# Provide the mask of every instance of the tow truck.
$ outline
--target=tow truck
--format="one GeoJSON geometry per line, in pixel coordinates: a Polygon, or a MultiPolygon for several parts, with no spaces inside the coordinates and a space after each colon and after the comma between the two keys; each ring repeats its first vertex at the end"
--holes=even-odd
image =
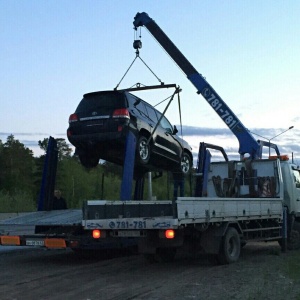
{"type": "MultiPolygon", "coordinates": [[[[133,200],[142,198],[130,197],[131,190],[127,188],[132,181],[135,138],[129,135],[125,153],[128,157],[124,163],[123,178],[120,200],[113,201],[103,200],[88,200],[84,202],[82,213],[74,224],[79,231],[67,232],[62,225],[57,226],[45,223],[40,226],[35,226],[35,232],[32,236],[3,234],[1,238],[1,245],[22,245],[30,240],[32,244],[57,247],[79,247],[86,244],[104,245],[111,242],[115,246],[124,241],[137,243],[139,252],[150,262],[173,260],[178,249],[182,249],[202,252],[215,256],[221,264],[233,263],[239,259],[241,247],[250,241],[279,241],[283,251],[300,248],[300,178],[299,167],[289,161],[287,155],[281,155],[277,146],[273,143],[256,140],[223,100],[203,77],[191,64],[156,23],[145,13],[137,13],[133,23],[135,28],[146,27],[149,31],[184,72],[195,87],[238,139],[240,160],[230,161],[222,147],[204,143],[200,143],[195,175],[196,187],[193,197],[179,197],[173,200],[133,200]],[[276,154],[266,159],[262,158],[263,147],[273,148],[276,154]],[[211,149],[221,152],[224,159],[220,161],[212,161],[211,149]]],[[[135,41],[133,46],[138,48],[141,43],[135,41]]]]}
{"type": "MultiPolygon", "coordinates": [[[[233,112],[212,87],[185,57],[156,23],[146,12],[136,14],[133,24],[136,31],[140,27],[146,27],[162,47],[182,70],[193,85],[238,139],[240,160],[236,161],[229,161],[225,152],[221,147],[200,142],[196,173],[196,188],[194,197],[179,197],[172,201],[114,201],[96,200],[86,201],[83,208],[83,225],[86,230],[92,230],[97,232],[99,239],[127,237],[134,237],[138,239],[139,252],[143,254],[150,262],[162,260],[168,261],[173,259],[178,248],[192,249],[216,256],[220,263],[225,264],[237,261],[240,255],[241,246],[250,241],[277,241],[282,245],[282,250],[300,248],[300,183],[299,166],[289,162],[287,155],[281,155],[277,145],[269,142],[256,140],[233,112]],[[224,161],[212,161],[211,149],[220,150],[224,157],[224,161]],[[266,159],[262,158],[263,147],[273,148],[276,154],[266,159]]],[[[134,41],[134,47],[139,47],[139,41],[134,41]]]]}

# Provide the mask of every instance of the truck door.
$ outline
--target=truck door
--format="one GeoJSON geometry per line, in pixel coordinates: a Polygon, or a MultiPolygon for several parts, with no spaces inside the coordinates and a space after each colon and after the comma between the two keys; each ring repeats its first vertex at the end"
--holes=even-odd
{"type": "Polygon", "coordinates": [[[296,168],[292,167],[292,171],[294,176],[295,186],[295,200],[296,200],[295,204],[296,212],[299,213],[300,213],[300,170],[299,170],[296,168]]]}

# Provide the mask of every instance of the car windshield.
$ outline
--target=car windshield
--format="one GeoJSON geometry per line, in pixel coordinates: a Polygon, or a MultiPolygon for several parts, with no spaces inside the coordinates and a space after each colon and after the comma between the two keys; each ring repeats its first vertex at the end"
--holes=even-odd
{"type": "Polygon", "coordinates": [[[87,111],[91,109],[108,108],[119,108],[126,107],[126,101],[124,95],[124,94],[117,92],[101,92],[97,93],[92,93],[84,95],[84,97],[78,106],[76,110],[76,112],[87,111]]]}

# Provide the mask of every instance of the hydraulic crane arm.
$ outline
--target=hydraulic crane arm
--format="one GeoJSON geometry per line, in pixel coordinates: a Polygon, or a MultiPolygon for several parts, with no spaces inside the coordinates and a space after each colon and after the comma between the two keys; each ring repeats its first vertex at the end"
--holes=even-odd
{"type": "Polygon", "coordinates": [[[254,138],[242,123],[212,87],[192,65],[156,23],[145,12],[136,14],[133,23],[136,29],[141,26],[145,26],[153,36],[155,38],[187,76],[187,77],[197,89],[198,93],[202,95],[220,117],[237,138],[239,142],[239,152],[242,156],[247,153],[253,158],[261,158],[262,154],[262,146],[254,138]]]}

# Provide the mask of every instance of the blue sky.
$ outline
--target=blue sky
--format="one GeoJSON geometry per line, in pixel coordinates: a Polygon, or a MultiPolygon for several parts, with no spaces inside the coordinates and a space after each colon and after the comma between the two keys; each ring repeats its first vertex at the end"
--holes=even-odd
{"type": "MultiPolygon", "coordinates": [[[[206,79],[249,130],[269,139],[290,127],[295,127],[274,139],[283,153],[294,154],[294,158],[300,163],[300,148],[298,144],[300,133],[300,108],[299,104],[300,86],[300,1],[188,1],[171,0],[161,1],[133,1],[129,0],[95,1],[36,1],[0,1],[0,87],[2,99],[0,103],[0,139],[4,142],[10,133],[39,155],[37,141],[49,136],[66,138],[69,114],[73,113],[83,94],[92,91],[114,89],[135,57],[135,51],[132,46],[134,38],[133,19],[137,12],[147,12],[163,30],[194,66],[206,79]]],[[[148,32],[142,28],[142,42],[141,57],[162,81],[179,85],[183,89],[180,95],[184,138],[191,143],[195,152],[200,141],[218,144],[233,154],[237,154],[238,141],[201,95],[197,95],[195,88],[148,32]]],[[[157,80],[141,62],[137,61],[119,87],[126,88],[138,82],[147,85],[158,84],[157,80]]],[[[171,95],[173,90],[146,92],[138,95],[152,104],[155,104],[171,95]]],[[[177,100],[172,103],[167,116],[173,124],[179,124],[177,100]]],[[[163,111],[165,103],[158,107],[163,111]]]]}

